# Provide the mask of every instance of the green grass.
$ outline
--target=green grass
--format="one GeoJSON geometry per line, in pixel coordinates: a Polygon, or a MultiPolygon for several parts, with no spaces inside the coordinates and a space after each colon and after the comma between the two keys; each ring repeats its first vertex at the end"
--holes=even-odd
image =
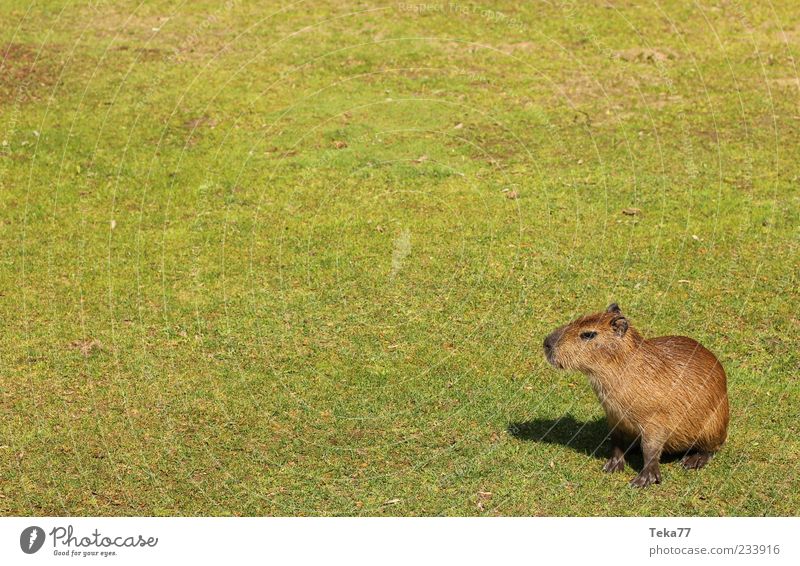
{"type": "Polygon", "coordinates": [[[444,4],[308,2],[261,7],[249,2],[98,2],[83,8],[75,3],[11,1],[0,7],[0,330],[0,514],[12,515],[796,515],[800,509],[798,418],[798,203],[800,12],[791,0],[772,2],[661,2],[640,7],[547,3],[444,4]],[[540,340],[555,326],[617,300],[644,335],[687,334],[716,352],[728,371],[732,417],[728,444],[707,469],[691,474],[674,462],[662,466],[664,484],[639,492],[626,485],[635,470],[611,477],[600,472],[606,452],[600,406],[582,375],[555,372],[543,359],[540,340]]]}

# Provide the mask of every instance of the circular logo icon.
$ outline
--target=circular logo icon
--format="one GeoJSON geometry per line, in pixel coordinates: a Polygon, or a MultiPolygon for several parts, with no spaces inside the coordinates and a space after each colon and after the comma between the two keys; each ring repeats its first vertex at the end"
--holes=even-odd
{"type": "Polygon", "coordinates": [[[30,554],[36,553],[43,545],[45,541],[45,532],[41,527],[35,526],[31,526],[24,529],[20,536],[20,546],[23,552],[30,554]]]}

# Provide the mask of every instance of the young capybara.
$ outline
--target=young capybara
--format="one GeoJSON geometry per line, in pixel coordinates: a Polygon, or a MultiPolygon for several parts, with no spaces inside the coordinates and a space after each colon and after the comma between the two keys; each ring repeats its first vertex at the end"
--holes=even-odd
{"type": "Polygon", "coordinates": [[[703,467],[721,447],[726,439],[729,416],[729,411],[725,371],[715,356],[695,340],[681,336],[668,336],[645,339],[631,326],[616,304],[611,304],[605,312],[587,315],[555,330],[544,341],[545,355],[550,364],[560,369],[580,371],[587,375],[591,385],[606,412],[612,444],[612,453],[602,470],[610,473],[624,470],[626,448],[639,442],[644,458],[643,470],[630,482],[633,486],[644,487],[661,481],[659,462],[662,453],[683,453],[682,465],[689,470],[703,467]]]}

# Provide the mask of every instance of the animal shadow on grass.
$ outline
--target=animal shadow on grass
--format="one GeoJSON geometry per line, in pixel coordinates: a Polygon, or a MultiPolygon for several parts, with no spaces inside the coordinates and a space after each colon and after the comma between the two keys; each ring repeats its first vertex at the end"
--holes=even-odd
{"type": "MultiPolygon", "coordinates": [[[[572,415],[568,414],[556,419],[538,418],[527,421],[510,423],[507,428],[508,433],[516,439],[548,444],[558,444],[599,460],[605,461],[610,455],[611,447],[607,422],[603,417],[587,422],[577,421],[572,415]]],[[[638,445],[633,445],[626,450],[626,463],[637,471],[643,468],[643,459],[638,445]]]]}

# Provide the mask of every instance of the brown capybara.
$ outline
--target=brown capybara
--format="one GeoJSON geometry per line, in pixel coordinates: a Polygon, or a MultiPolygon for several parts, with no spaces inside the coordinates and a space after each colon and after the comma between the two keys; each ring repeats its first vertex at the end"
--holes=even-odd
{"type": "Polygon", "coordinates": [[[555,330],[543,340],[546,358],[555,368],[580,371],[587,375],[591,385],[606,412],[612,444],[612,455],[602,468],[607,473],[624,470],[626,448],[636,443],[640,444],[644,460],[642,471],[630,482],[633,486],[644,487],[661,481],[659,462],[662,453],[683,453],[682,465],[689,470],[703,467],[726,440],[729,412],[725,370],[715,356],[695,340],[681,336],[667,336],[645,339],[630,324],[616,304],[611,304],[605,312],[587,315],[555,330]]]}

